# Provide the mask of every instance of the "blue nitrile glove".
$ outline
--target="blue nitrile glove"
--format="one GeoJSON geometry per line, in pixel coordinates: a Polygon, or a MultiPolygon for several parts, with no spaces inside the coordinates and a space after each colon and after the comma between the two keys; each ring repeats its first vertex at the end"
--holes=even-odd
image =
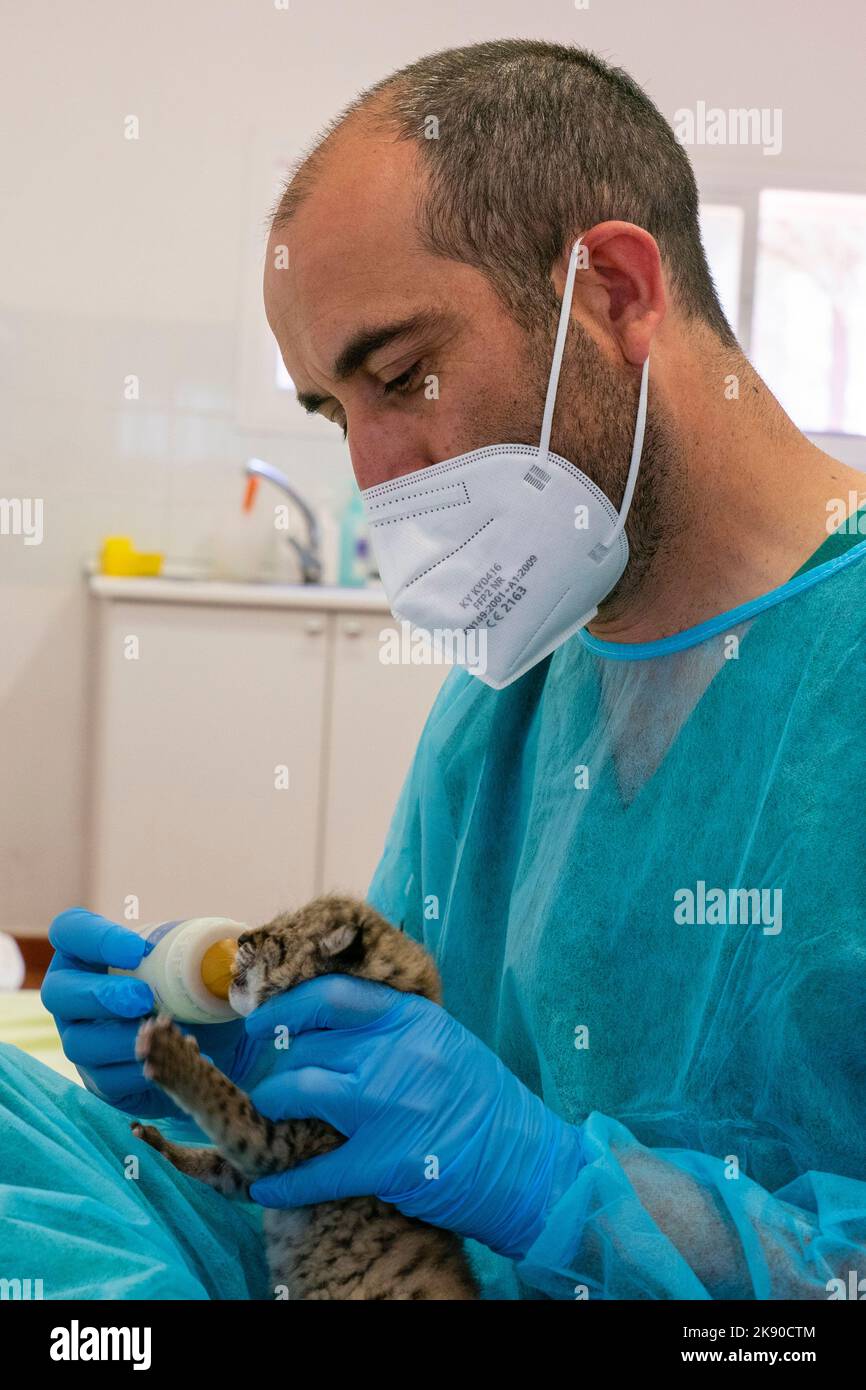
{"type": "Polygon", "coordinates": [[[250,1094],[254,1105],[271,1120],[319,1117],[348,1138],[340,1147],[286,1172],[254,1182],[249,1195],[266,1207],[293,1207],[352,1196],[375,1195],[409,1215],[475,1239],[513,1259],[522,1259],[543,1227],[546,1215],[583,1166],[579,1130],[558,1118],[479,1040],[436,1003],[374,982],[343,975],[328,975],[303,983],[267,1001],[246,1018],[247,1031],[254,1039],[273,1040],[278,1029],[294,1036],[281,1072],[260,1083],[250,1094]]]}
{"type": "MultiPolygon", "coordinates": [[[[135,1059],[135,1041],[140,1022],[154,1007],[153,991],[146,982],[129,977],[108,975],[107,966],[135,969],[150,948],[133,932],[83,908],[71,908],[55,918],[48,933],[55,951],[41,988],[42,1003],[54,1015],[65,1055],[76,1067],[86,1088],[118,1109],[147,1119],[184,1113],[160,1089],[143,1077],[143,1063],[135,1059]]],[[[179,1024],[182,1030],[195,1036],[202,1052],[237,1083],[247,1074],[261,1049],[246,1035],[242,1019],[225,1023],[197,1025],[179,1024]]]]}

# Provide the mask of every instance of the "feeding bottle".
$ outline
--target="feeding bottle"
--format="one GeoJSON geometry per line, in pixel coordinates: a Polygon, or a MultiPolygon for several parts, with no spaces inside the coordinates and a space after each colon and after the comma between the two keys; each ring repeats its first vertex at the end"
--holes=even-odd
{"type": "Polygon", "coordinates": [[[129,928],[152,944],[150,951],[133,971],[109,967],[109,973],[131,975],[146,982],[151,987],[157,1009],[170,1013],[178,1022],[215,1023],[239,1018],[227,1000],[237,947],[237,938],[248,928],[243,924],[223,917],[202,917],[154,924],[133,925],[129,928]]]}

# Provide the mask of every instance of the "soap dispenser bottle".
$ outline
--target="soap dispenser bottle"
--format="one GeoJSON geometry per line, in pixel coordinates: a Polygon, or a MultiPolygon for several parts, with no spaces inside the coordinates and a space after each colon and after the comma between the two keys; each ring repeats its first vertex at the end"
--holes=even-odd
{"type": "Polygon", "coordinates": [[[367,584],[371,569],[369,536],[363,502],[357,485],[353,483],[350,499],[344,511],[341,524],[339,584],[346,587],[360,587],[367,584]]]}

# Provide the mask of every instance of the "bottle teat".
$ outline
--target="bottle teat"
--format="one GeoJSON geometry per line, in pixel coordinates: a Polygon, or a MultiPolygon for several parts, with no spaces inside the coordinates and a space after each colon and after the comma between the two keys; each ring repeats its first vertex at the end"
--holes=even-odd
{"type": "Polygon", "coordinates": [[[231,938],[224,938],[208,948],[201,960],[200,972],[202,981],[211,994],[223,1000],[228,1000],[229,992],[237,949],[237,941],[231,938]]]}

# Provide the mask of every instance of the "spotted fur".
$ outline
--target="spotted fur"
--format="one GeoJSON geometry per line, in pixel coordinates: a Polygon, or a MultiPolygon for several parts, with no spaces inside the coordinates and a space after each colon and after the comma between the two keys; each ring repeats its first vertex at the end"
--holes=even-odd
{"type": "MultiPolygon", "coordinates": [[[[466,1300],[479,1296],[460,1238],[452,1233],[424,1224],[371,1195],[287,1210],[265,1209],[264,1228],[275,1297],[298,1299],[466,1300]]],[[[165,1014],[144,1021],[137,1036],[136,1055],[144,1061],[144,1074],[161,1086],[216,1144],[215,1150],[185,1146],[167,1140],[155,1126],[135,1123],[132,1130],[180,1169],[228,1195],[248,1192],[250,1183],[338,1147],[345,1138],[328,1124],[316,1119],[273,1122],[257,1112],[246,1094],[201,1056],[195,1039],[182,1033],[165,1014]]],[[[434,963],[423,947],[394,928],[367,904],[353,898],[329,894],[240,937],[229,998],[237,1013],[248,1014],[271,996],[318,975],[336,972],[373,980],[441,1002],[440,982],[434,963]]]]}

